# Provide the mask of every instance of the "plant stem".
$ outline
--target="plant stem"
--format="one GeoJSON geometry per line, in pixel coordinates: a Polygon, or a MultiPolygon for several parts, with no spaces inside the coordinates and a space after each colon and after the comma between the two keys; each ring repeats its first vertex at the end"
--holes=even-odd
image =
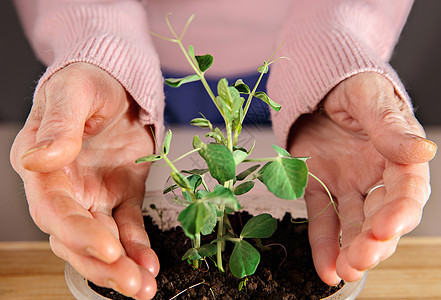
{"type": "MultiPolygon", "coordinates": [[[[240,123],[242,124],[244,119],[246,115],[253,97],[265,73],[265,72],[262,71],[252,91],[249,95],[245,106],[243,116],[240,123]]],[[[278,51],[283,44],[283,42],[272,54],[268,60],[264,62],[264,69],[268,68],[272,63],[281,58],[278,58],[272,61],[271,60],[273,57],[278,51]]]]}
{"type": "Polygon", "coordinates": [[[337,205],[333,199],[333,197],[326,185],[316,176],[310,172],[309,171],[309,175],[313,178],[320,183],[325,190],[330,200],[330,202],[317,216],[313,217],[313,219],[317,217],[322,213],[328,208],[331,203],[334,209],[334,210],[339,218],[344,221],[347,222],[340,214],[338,211],[337,206],[337,205]]]}
{"type": "Polygon", "coordinates": [[[233,143],[232,132],[231,123],[225,119],[225,122],[227,134],[227,146],[232,153],[233,151],[233,143]]]}
{"type": "Polygon", "coordinates": [[[200,150],[201,150],[201,148],[197,148],[195,149],[194,149],[184,154],[172,161],[172,163],[175,163],[180,160],[191,154],[200,150]]]}
{"type": "MultiPolygon", "coordinates": [[[[195,249],[199,249],[200,248],[201,238],[200,233],[196,233],[198,234],[195,234],[194,245],[193,245],[195,249]]],[[[193,260],[193,267],[197,269],[198,267],[199,269],[199,261],[197,260],[193,260]]]]}
{"type": "Polygon", "coordinates": [[[205,189],[205,190],[209,192],[210,190],[206,182],[205,181],[203,175],[202,178],[202,184],[205,189]]]}
{"type": "MultiPolygon", "coordinates": [[[[250,105],[253,97],[256,91],[259,84],[260,84],[262,77],[263,79],[264,72],[261,72],[261,73],[252,91],[249,95],[245,106],[243,115],[240,122],[242,124],[244,119],[246,115],[250,105]]],[[[264,65],[267,67],[268,66],[268,62],[267,64],[266,61],[264,65]]]]}
{"type": "Polygon", "coordinates": [[[172,170],[173,172],[178,173],[179,173],[179,171],[174,165],[172,161],[170,161],[170,159],[164,154],[162,155],[163,159],[172,170]]]}
{"type": "MultiPolygon", "coordinates": [[[[217,261],[217,266],[219,270],[219,271],[224,272],[223,264],[222,261],[222,257],[223,247],[224,241],[218,241],[217,244],[217,255],[216,253],[217,261]]],[[[224,231],[223,220],[223,216],[225,208],[225,204],[221,204],[219,208],[222,213],[222,216],[218,217],[218,227],[217,238],[220,239],[223,237],[224,231]]]]}
{"type": "Polygon", "coordinates": [[[218,105],[216,101],[216,98],[214,94],[204,76],[204,75],[195,64],[192,59],[188,54],[183,44],[182,45],[182,40],[189,25],[193,19],[194,15],[191,16],[186,23],[182,32],[180,36],[178,36],[170,22],[168,18],[169,13],[166,16],[166,22],[172,35],[173,35],[174,39],[168,38],[164,36],[152,32],[150,33],[157,37],[168,41],[173,42],[178,44],[182,52],[192,68],[199,77],[203,85],[216,107],[221,114],[225,121],[227,121],[227,119],[218,105]]]}

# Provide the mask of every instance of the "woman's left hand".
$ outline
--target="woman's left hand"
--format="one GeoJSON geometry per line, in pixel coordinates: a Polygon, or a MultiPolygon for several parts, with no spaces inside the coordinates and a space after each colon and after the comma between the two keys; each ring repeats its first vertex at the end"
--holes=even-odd
{"type": "Polygon", "coordinates": [[[311,173],[319,177],[328,187],[337,205],[336,211],[332,205],[322,211],[331,202],[323,187],[311,177],[305,195],[309,218],[309,236],[315,267],[322,280],[330,285],[338,284],[340,280],[353,281],[359,279],[366,270],[370,269],[394,253],[399,239],[404,234],[414,229],[420,222],[423,207],[430,196],[429,169],[428,163],[435,155],[438,146],[425,139],[424,130],[415,118],[407,103],[397,96],[391,83],[381,74],[367,72],[355,75],[343,81],[328,94],[323,103],[324,111],[302,116],[295,125],[291,133],[289,151],[294,156],[307,156],[312,158],[307,161],[311,173]]]}

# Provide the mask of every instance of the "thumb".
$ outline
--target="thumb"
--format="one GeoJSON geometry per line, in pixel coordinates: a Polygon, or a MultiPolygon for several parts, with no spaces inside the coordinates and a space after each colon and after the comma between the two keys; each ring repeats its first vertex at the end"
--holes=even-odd
{"type": "Polygon", "coordinates": [[[31,171],[48,172],[58,169],[72,162],[81,150],[87,108],[84,100],[81,104],[76,93],[71,93],[64,87],[59,88],[51,86],[50,91],[47,86],[43,86],[36,96],[30,117],[28,121],[31,128],[29,139],[33,139],[30,135],[34,132],[34,142],[28,141],[32,146],[21,156],[23,167],[31,171]]]}
{"type": "Polygon", "coordinates": [[[366,72],[352,76],[338,84],[328,96],[324,104],[327,112],[336,122],[354,131],[361,131],[367,134],[378,151],[386,158],[396,163],[407,164],[422,163],[427,162],[435,156],[437,149],[436,144],[426,139],[423,128],[416,119],[408,103],[396,95],[394,87],[386,77],[374,72],[366,72]]]}
{"type": "Polygon", "coordinates": [[[375,105],[371,106],[371,111],[364,114],[362,125],[366,130],[368,135],[379,152],[388,159],[396,163],[406,164],[423,163],[430,161],[435,156],[437,149],[437,145],[433,142],[425,138],[425,134],[423,129],[416,119],[406,103],[395,95],[388,97],[382,101],[377,101],[375,105]]]}

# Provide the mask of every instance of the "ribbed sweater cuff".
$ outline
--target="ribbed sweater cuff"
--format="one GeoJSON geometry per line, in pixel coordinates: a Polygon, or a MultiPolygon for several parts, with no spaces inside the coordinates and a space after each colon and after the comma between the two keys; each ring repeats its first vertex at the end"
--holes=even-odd
{"type": "Polygon", "coordinates": [[[269,95],[276,101],[281,102],[282,108],[279,112],[272,114],[273,126],[279,144],[286,146],[291,128],[300,115],[313,112],[328,93],[339,83],[350,76],[364,72],[376,72],[385,76],[393,85],[398,96],[411,106],[409,97],[397,74],[388,63],[381,60],[376,54],[360,41],[354,39],[354,35],[348,32],[332,30],[310,30],[302,28],[286,36],[286,41],[281,50],[280,55],[289,57],[289,61],[282,61],[275,63],[272,69],[268,84],[269,95]]]}

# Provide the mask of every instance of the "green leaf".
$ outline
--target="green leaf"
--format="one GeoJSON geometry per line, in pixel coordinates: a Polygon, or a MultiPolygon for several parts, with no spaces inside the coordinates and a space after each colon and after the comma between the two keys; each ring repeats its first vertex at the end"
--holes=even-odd
{"type": "Polygon", "coordinates": [[[152,155],[149,155],[139,158],[134,162],[138,163],[147,162],[152,162],[157,161],[163,158],[162,157],[161,155],[154,154],[150,154],[152,155]]]}
{"type": "Polygon", "coordinates": [[[290,153],[286,150],[283,148],[276,145],[272,145],[272,147],[280,156],[288,158],[292,157],[290,153]]]}
{"type": "Polygon", "coordinates": [[[250,175],[254,173],[260,166],[261,165],[257,164],[243,171],[236,176],[236,180],[239,181],[241,181],[245,179],[250,175]]]}
{"type": "Polygon", "coordinates": [[[270,214],[265,213],[253,217],[246,223],[240,235],[241,238],[267,238],[271,236],[275,231],[277,227],[277,220],[273,218],[270,214]]]}
{"type": "MultiPolygon", "coordinates": [[[[207,219],[204,225],[201,230],[201,232],[203,235],[207,235],[212,233],[217,223],[217,208],[215,204],[211,203],[207,203],[210,209],[210,215],[207,219]]],[[[203,196],[202,199],[204,198],[203,196]]]]}
{"type": "Polygon", "coordinates": [[[229,263],[229,267],[233,275],[238,278],[242,278],[254,274],[260,261],[260,254],[252,245],[242,239],[240,242],[236,242],[232,253],[230,257],[229,263]]]}
{"type": "MultiPolygon", "coordinates": [[[[234,236],[234,235],[229,232],[225,233],[222,237],[215,239],[211,241],[211,244],[214,244],[218,242],[225,241],[234,241],[238,239],[234,236]]],[[[226,225],[225,223],[224,225],[226,225]]]]}
{"type": "Polygon", "coordinates": [[[246,289],[246,283],[248,278],[243,279],[245,280],[239,282],[238,289],[239,291],[243,291],[241,290],[245,287],[246,289]]]}
{"type": "Polygon", "coordinates": [[[206,203],[197,201],[191,204],[183,210],[181,212],[178,217],[178,221],[180,222],[183,229],[186,235],[191,238],[194,238],[195,235],[200,233],[206,222],[211,215],[210,207],[206,203]]]}
{"type": "Polygon", "coordinates": [[[264,182],[264,177],[265,171],[267,168],[272,162],[267,162],[257,173],[257,179],[259,179],[263,184],[264,182]]]}
{"type": "Polygon", "coordinates": [[[184,198],[184,199],[187,203],[191,203],[194,202],[190,193],[188,193],[190,192],[186,190],[182,192],[182,194],[184,198]]]}
{"type": "Polygon", "coordinates": [[[209,257],[214,256],[217,252],[217,246],[214,244],[205,244],[200,248],[198,252],[200,256],[205,257],[209,257]]]}
{"type": "Polygon", "coordinates": [[[237,146],[233,146],[233,151],[239,150],[244,152],[248,153],[246,149],[243,147],[237,146]]]}
{"type": "Polygon", "coordinates": [[[171,172],[171,176],[175,182],[179,187],[183,189],[189,190],[191,189],[190,184],[187,178],[183,175],[179,173],[173,172],[171,172]]]}
{"type": "Polygon", "coordinates": [[[240,97],[238,91],[233,88],[229,88],[234,90],[235,91],[231,93],[233,96],[233,107],[231,113],[231,119],[236,122],[236,126],[241,125],[240,123],[240,118],[242,113],[243,115],[243,104],[245,101],[246,100],[242,97],[240,97]]]}
{"type": "Polygon", "coordinates": [[[220,129],[216,127],[214,130],[214,131],[207,133],[206,136],[207,137],[213,138],[217,143],[226,145],[227,142],[226,141],[225,137],[220,129]]]}
{"type": "Polygon", "coordinates": [[[252,181],[247,181],[238,185],[234,188],[233,193],[235,195],[240,195],[244,194],[248,192],[254,187],[255,183],[252,181]]]}
{"type": "Polygon", "coordinates": [[[264,74],[268,72],[269,68],[267,63],[265,61],[264,64],[258,68],[258,72],[260,73],[264,73],[264,74]]]}
{"type": "Polygon", "coordinates": [[[279,198],[288,199],[296,199],[303,196],[307,182],[308,174],[308,169],[305,160],[293,158],[285,158],[279,157],[278,159],[270,163],[266,168],[263,175],[263,182],[271,192],[279,198]]]}
{"type": "Polygon", "coordinates": [[[178,185],[174,184],[170,185],[172,186],[166,187],[163,191],[163,193],[164,195],[178,188],[178,185]]]}
{"type": "Polygon", "coordinates": [[[239,116],[238,119],[234,120],[233,124],[234,134],[234,138],[233,142],[237,144],[238,140],[238,138],[242,130],[242,127],[241,120],[243,120],[243,108],[240,108],[239,116]]]}
{"type": "Polygon", "coordinates": [[[189,248],[191,249],[188,249],[184,255],[183,254],[182,260],[186,260],[188,259],[192,261],[201,259],[202,258],[200,254],[199,254],[197,249],[193,248],[189,248]]]}
{"type": "Polygon", "coordinates": [[[193,45],[190,45],[189,47],[188,54],[195,66],[199,69],[199,65],[197,60],[196,57],[193,45]]]}
{"type": "Polygon", "coordinates": [[[202,128],[212,128],[212,125],[210,121],[204,118],[195,118],[190,121],[190,125],[196,126],[202,128]]]}
{"type": "Polygon", "coordinates": [[[197,199],[201,199],[208,193],[209,193],[208,191],[201,189],[197,191],[196,192],[196,197],[197,199]]]}
{"type": "MultiPolygon", "coordinates": [[[[231,92],[229,85],[228,87],[228,82],[226,78],[223,78],[219,80],[217,88],[218,90],[218,94],[223,103],[227,105],[229,111],[231,112],[233,105],[233,98],[230,92],[231,92]]],[[[238,93],[237,89],[236,92],[238,93]]]]}
{"type": "Polygon", "coordinates": [[[240,164],[242,162],[248,157],[248,153],[245,151],[239,150],[235,150],[234,152],[233,150],[233,155],[236,166],[240,164]]]}
{"type": "Polygon", "coordinates": [[[181,173],[193,175],[201,175],[201,176],[205,174],[210,170],[206,169],[192,169],[190,170],[182,170],[181,173]]]}
{"type": "Polygon", "coordinates": [[[211,138],[212,138],[218,143],[222,143],[222,138],[218,133],[214,132],[210,132],[208,133],[204,136],[211,138]]]}
{"type": "Polygon", "coordinates": [[[233,155],[229,149],[225,145],[219,144],[203,144],[199,153],[206,162],[210,172],[211,176],[221,182],[224,182],[231,179],[235,178],[235,173],[236,167],[233,155]]]}
{"type": "Polygon", "coordinates": [[[248,85],[245,84],[242,79],[238,79],[233,86],[240,92],[238,93],[246,94],[250,94],[251,91],[248,85]]]}
{"type": "Polygon", "coordinates": [[[195,56],[196,60],[197,61],[199,70],[203,73],[208,70],[211,66],[213,62],[213,56],[209,55],[211,54],[207,54],[205,55],[199,55],[195,56]]]}
{"type": "Polygon", "coordinates": [[[231,190],[220,185],[216,185],[213,191],[206,194],[202,199],[202,201],[206,201],[218,205],[224,204],[226,208],[229,208],[236,211],[240,209],[241,208],[239,202],[235,196],[233,194],[231,190]]]}
{"type": "Polygon", "coordinates": [[[170,146],[172,135],[172,131],[170,130],[168,130],[165,136],[162,148],[164,155],[167,155],[169,152],[170,146]]]}
{"type": "Polygon", "coordinates": [[[280,104],[276,103],[276,102],[269,98],[265,92],[256,92],[254,95],[255,97],[260,99],[266,103],[273,109],[276,111],[279,111],[281,108],[280,104]]]}
{"type": "Polygon", "coordinates": [[[192,75],[190,75],[185,77],[179,78],[169,78],[165,79],[165,82],[168,86],[177,88],[186,83],[194,82],[200,80],[200,77],[196,74],[192,75]]]}
{"type": "Polygon", "coordinates": [[[192,191],[196,191],[196,190],[202,183],[202,177],[199,175],[191,175],[187,177],[187,178],[189,182],[190,187],[192,191]]]}
{"type": "Polygon", "coordinates": [[[193,139],[192,145],[194,149],[197,149],[203,147],[204,144],[196,134],[193,139]]]}

